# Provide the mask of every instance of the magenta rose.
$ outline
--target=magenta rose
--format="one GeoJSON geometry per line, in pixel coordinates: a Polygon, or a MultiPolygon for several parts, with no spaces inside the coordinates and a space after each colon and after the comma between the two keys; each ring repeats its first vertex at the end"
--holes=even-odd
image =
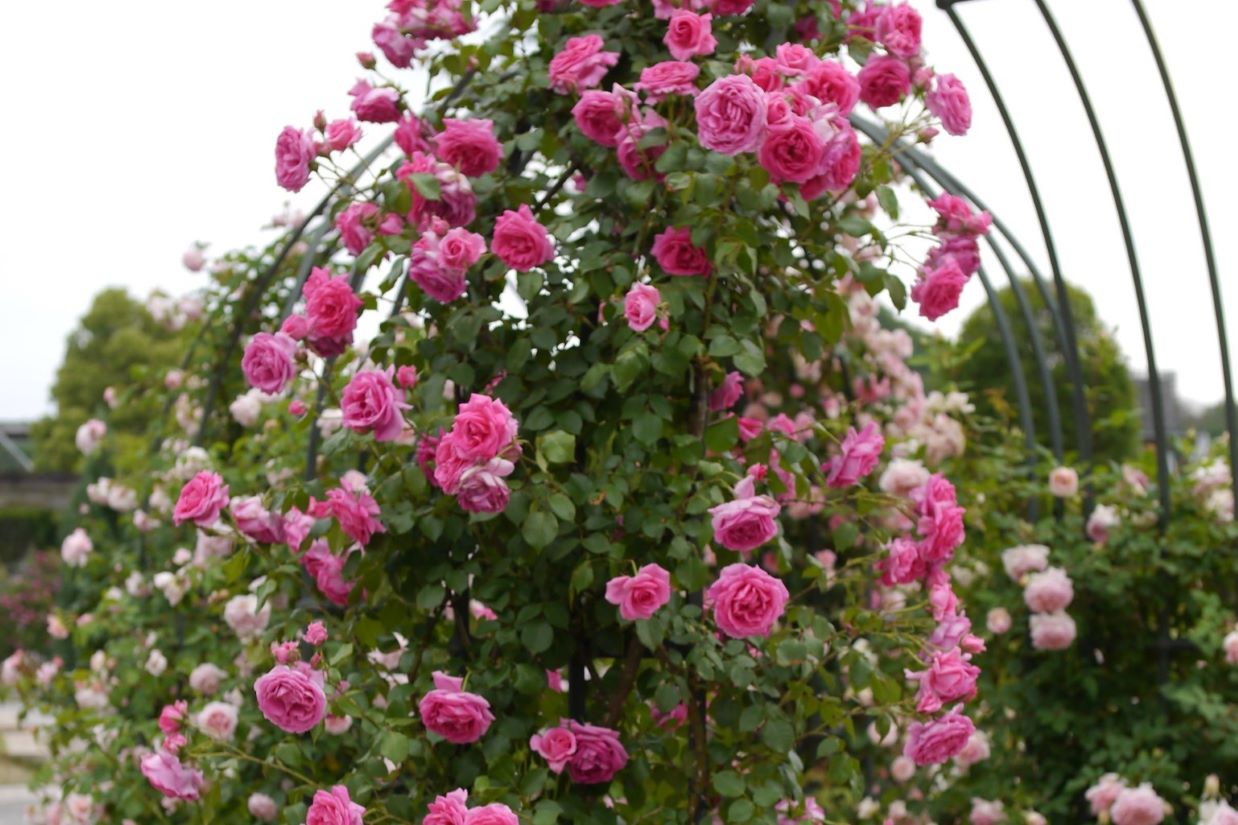
{"type": "Polygon", "coordinates": [[[563,94],[597,87],[608,69],[616,64],[620,56],[618,52],[604,51],[604,40],[595,34],[569,38],[562,50],[553,57],[548,67],[551,87],[554,91],[563,94]]]}
{"type": "Polygon", "coordinates": [[[610,148],[616,147],[620,138],[620,130],[624,123],[630,120],[637,107],[637,96],[616,83],[610,92],[595,90],[586,91],[571,111],[578,127],[584,135],[600,145],[610,148]]]}
{"type": "Polygon", "coordinates": [[[410,252],[407,276],[413,281],[429,296],[440,303],[449,303],[464,295],[468,288],[468,281],[465,269],[445,266],[441,254],[441,241],[433,235],[426,235],[417,241],[410,252]]]}
{"type": "Polygon", "coordinates": [[[506,210],[496,221],[491,243],[491,251],[510,267],[519,271],[526,271],[550,261],[554,256],[554,244],[545,228],[536,220],[527,204],[521,204],[518,210],[506,210]]]}
{"type": "Polygon", "coordinates": [[[801,188],[801,195],[806,201],[810,201],[826,192],[843,192],[853,183],[858,173],[862,157],[862,151],[857,135],[849,123],[843,122],[834,135],[827,143],[820,174],[804,184],[801,188]]]}
{"type": "Polygon", "coordinates": [[[747,55],[741,55],[737,60],[735,66],[735,72],[749,76],[758,87],[766,92],[774,92],[783,87],[785,80],[779,70],[777,62],[773,58],[765,57],[754,59],[747,55]]]}
{"type": "Polygon", "coordinates": [[[736,371],[729,371],[725,377],[722,383],[710,393],[708,400],[709,411],[718,412],[730,409],[740,400],[744,392],[742,375],[736,371]]]}
{"type": "Polygon", "coordinates": [[[462,690],[462,680],[436,670],[432,676],[436,688],[427,693],[419,702],[419,712],[426,729],[454,744],[469,744],[481,738],[494,720],[489,703],[482,697],[462,690]]]}
{"type": "Polygon", "coordinates": [[[624,314],[631,329],[637,332],[642,332],[648,329],[656,319],[658,309],[661,299],[660,292],[654,287],[650,285],[637,283],[631,287],[624,300],[624,314]]]}
{"type": "Polygon", "coordinates": [[[328,270],[315,267],[304,285],[302,292],[306,300],[306,313],[310,326],[310,337],[350,338],[357,324],[357,310],[362,307],[362,303],[353,290],[346,275],[332,276],[328,270]]]}
{"type": "Polygon", "coordinates": [[[200,771],[184,766],[176,755],[165,750],[161,750],[144,756],[140,762],[140,770],[152,786],[166,797],[186,801],[197,801],[205,784],[204,776],[200,771]]]}
{"type": "Polygon", "coordinates": [[[640,79],[633,89],[644,93],[646,101],[651,104],[656,104],[669,95],[688,95],[693,96],[698,93],[695,83],[700,71],[699,67],[692,63],[677,61],[664,61],[645,68],[641,72],[640,79]]]}
{"type": "Polygon", "coordinates": [[[502,512],[506,507],[510,498],[510,490],[503,478],[514,470],[514,465],[509,461],[497,457],[482,465],[473,465],[463,470],[454,485],[457,502],[463,510],[470,512],[491,513],[502,512]]]}
{"type": "Polygon", "coordinates": [[[956,308],[962,291],[968,279],[956,260],[950,256],[941,257],[939,266],[932,269],[924,268],[911,290],[911,297],[919,306],[920,315],[931,321],[936,319],[956,308]]]}
{"type": "Polygon", "coordinates": [[[294,356],[296,352],[296,342],[286,334],[258,332],[247,346],[242,359],[242,368],[248,384],[268,394],[279,394],[296,375],[294,356]]]}
{"type": "Polygon", "coordinates": [[[460,120],[449,118],[444,120],[444,130],[435,138],[435,153],[438,158],[459,169],[461,173],[469,177],[484,175],[497,169],[501,159],[501,146],[495,137],[492,121],[487,119],[460,120]]]}
{"type": "Polygon", "coordinates": [[[860,431],[850,428],[841,445],[840,454],[831,460],[829,473],[826,480],[828,486],[838,488],[851,486],[861,478],[868,475],[876,466],[884,446],[884,439],[876,423],[871,421],[860,431]]]}
{"type": "Polygon", "coordinates": [[[344,426],[358,433],[373,433],[376,441],[391,441],[397,439],[403,430],[404,420],[401,411],[409,406],[393,382],[393,370],[389,367],[385,370],[361,370],[354,375],[344,390],[341,399],[344,426]]]}
{"type": "Polygon", "coordinates": [[[691,11],[680,9],[672,13],[663,42],[676,60],[687,60],[692,57],[712,54],[718,45],[712,34],[711,14],[697,14],[691,11]]]}
{"type": "Polygon", "coordinates": [[[730,155],[755,151],[760,147],[766,126],[766,108],[765,93],[748,75],[736,74],[716,80],[697,96],[694,103],[698,130],[698,138],[702,147],[730,155]]]}
{"type": "Polygon", "coordinates": [[[809,118],[792,116],[786,119],[775,127],[769,128],[758,153],[758,161],[769,174],[771,181],[778,183],[789,181],[803,184],[817,175],[825,155],[826,145],[809,118]]]}
{"type": "Polygon", "coordinates": [[[711,0],[711,8],[713,12],[719,15],[740,15],[746,13],[754,4],[755,0],[711,0]]]}
{"type": "Polygon", "coordinates": [[[619,607],[622,618],[628,621],[650,618],[654,613],[668,602],[670,597],[670,574],[656,563],[643,566],[634,576],[617,576],[608,581],[605,592],[606,601],[619,607]]]}
{"type": "Polygon", "coordinates": [[[833,103],[838,106],[839,114],[843,116],[849,115],[859,98],[860,92],[859,81],[841,64],[832,60],[824,60],[810,68],[794,87],[803,91],[825,103],[833,103]]]}
{"type": "Polygon", "coordinates": [[[381,513],[380,507],[372,496],[364,490],[354,490],[338,487],[328,491],[326,502],[318,503],[318,507],[311,509],[314,515],[319,518],[330,515],[338,521],[342,531],[354,541],[364,546],[368,544],[374,533],[385,532],[385,528],[377,518],[381,513]]]}
{"type": "Polygon", "coordinates": [[[959,136],[965,135],[969,130],[972,119],[972,111],[969,96],[962,82],[954,74],[943,74],[936,77],[934,89],[926,95],[925,101],[928,109],[941,120],[943,126],[949,134],[959,136]]]}
{"type": "Polygon", "coordinates": [[[325,539],[316,539],[311,545],[301,560],[303,565],[323,596],[339,607],[347,606],[354,585],[343,578],[343,572],[347,559],[334,555],[325,539]]]}
{"type": "Polygon", "coordinates": [[[956,708],[949,713],[926,724],[915,722],[910,726],[904,752],[918,766],[942,763],[963,750],[975,729],[974,724],[956,708]]]}
{"type": "Polygon", "coordinates": [[[357,803],[352,802],[346,786],[336,785],[329,791],[320,790],[316,791],[308,811],[305,825],[362,825],[365,808],[357,803]]]}
{"type": "Polygon", "coordinates": [[[876,39],[894,56],[906,59],[913,57],[920,53],[922,21],[919,12],[904,2],[896,6],[892,5],[882,9],[876,23],[876,39]]]}
{"type": "Polygon", "coordinates": [[[276,156],[276,178],[279,186],[293,192],[298,192],[309,181],[311,165],[317,154],[315,143],[310,135],[289,125],[282,131],[277,140],[275,152],[276,156]]]}
{"type": "Polygon", "coordinates": [[[367,247],[373,238],[373,233],[367,225],[380,211],[378,207],[372,203],[356,202],[350,204],[338,214],[335,220],[335,224],[346,247],[351,254],[358,255],[367,247]]]}
{"type": "Polygon", "coordinates": [[[359,80],[349,92],[353,99],[351,106],[353,111],[361,121],[380,123],[394,122],[400,119],[400,95],[394,88],[375,88],[363,80],[359,80]]]}
{"type": "MultiPolygon", "coordinates": [[[[417,43],[412,38],[406,37],[395,22],[399,19],[394,17],[373,25],[371,35],[373,41],[392,64],[398,68],[409,68],[415,55],[417,43]]],[[[372,55],[364,56],[360,52],[358,56],[363,66],[369,68],[374,61],[372,55]]]]}
{"type": "Polygon", "coordinates": [[[608,728],[572,721],[563,723],[569,726],[576,739],[576,749],[568,765],[569,775],[574,782],[582,784],[593,784],[609,782],[627,763],[628,755],[621,742],[617,731],[608,728]]]}
{"type": "Polygon", "coordinates": [[[925,267],[929,269],[940,268],[947,257],[953,259],[965,276],[969,277],[978,271],[981,263],[979,244],[974,236],[965,235],[947,237],[942,243],[930,250],[925,260],[925,267]]]}
{"type": "Polygon", "coordinates": [[[746,554],[775,537],[778,529],[776,520],[781,506],[768,496],[755,496],[754,491],[754,481],[751,476],[747,476],[735,486],[735,499],[716,506],[710,509],[714,539],[729,549],[746,554]]]}
{"type": "Polygon", "coordinates": [[[577,743],[576,738],[565,722],[564,725],[556,728],[552,728],[535,735],[530,739],[530,747],[546,760],[551,771],[557,774],[562,772],[576,752],[577,743]]]}
{"type": "Polygon", "coordinates": [[[229,500],[229,489],[218,474],[208,471],[199,471],[182,489],[173,512],[173,519],[176,526],[190,520],[201,527],[207,527],[215,523],[229,500]]]}
{"type": "Polygon", "coordinates": [[[643,180],[653,177],[661,178],[655,167],[656,160],[666,151],[666,143],[641,148],[641,142],[648,132],[658,129],[665,129],[667,124],[666,120],[652,110],[647,110],[621,126],[616,147],[618,163],[627,176],[635,180],[643,180]]]}
{"type": "Polygon", "coordinates": [[[690,230],[686,228],[669,227],[656,236],[651,251],[661,268],[670,275],[681,276],[708,276],[713,268],[705,250],[693,245],[690,230]]]}
{"type": "Polygon", "coordinates": [[[474,393],[460,406],[449,434],[458,455],[467,460],[485,462],[497,456],[516,439],[518,424],[510,411],[502,401],[479,393],[474,393]]]}
{"type": "Polygon", "coordinates": [[[362,136],[362,130],[350,119],[340,119],[329,123],[324,133],[328,146],[334,151],[343,151],[357,142],[362,136]]]}
{"type": "Polygon", "coordinates": [[[794,77],[804,75],[817,65],[820,60],[812,50],[802,44],[794,43],[784,43],[777,46],[775,53],[775,61],[779,72],[785,76],[794,77]]]}
{"type": "Polygon", "coordinates": [[[265,718],[285,732],[299,734],[307,732],[316,726],[326,714],[326,704],[322,672],[314,671],[302,662],[296,667],[277,665],[257,680],[254,687],[259,708],[265,718]]]}
{"type": "Polygon", "coordinates": [[[229,510],[240,532],[255,541],[263,543],[284,543],[283,521],[278,513],[273,513],[264,506],[259,496],[249,496],[247,497],[233,497],[230,502],[229,510]]]}
{"type": "Polygon", "coordinates": [[[731,637],[768,636],[773,626],[781,616],[790,597],[785,585],[778,579],[756,566],[736,563],[722,569],[718,579],[706,590],[706,602],[710,606],[719,629],[731,637]]]}
{"type": "Polygon", "coordinates": [[[465,820],[464,825],[519,825],[519,819],[516,815],[507,805],[500,803],[492,803],[474,808],[468,810],[465,820]]]}
{"type": "Polygon", "coordinates": [[[882,573],[882,582],[888,587],[903,584],[908,584],[923,577],[925,572],[925,564],[920,556],[918,544],[907,537],[900,537],[893,540],[887,548],[887,557],[879,562],[878,566],[882,573]]]}
{"type": "Polygon", "coordinates": [[[936,713],[947,703],[971,700],[976,694],[976,682],[981,670],[968,662],[958,647],[943,653],[934,653],[927,669],[919,672],[907,672],[906,677],[919,682],[917,711],[921,713],[936,713]]]}
{"type": "Polygon", "coordinates": [[[910,73],[906,63],[896,57],[882,56],[872,56],[858,74],[858,79],[860,86],[860,100],[875,109],[896,104],[906,95],[910,88],[910,73]]]}
{"type": "Polygon", "coordinates": [[[422,820],[422,825],[464,825],[468,813],[467,802],[467,792],[463,789],[457,789],[445,795],[437,796],[434,801],[429,804],[426,817],[422,820]]]}

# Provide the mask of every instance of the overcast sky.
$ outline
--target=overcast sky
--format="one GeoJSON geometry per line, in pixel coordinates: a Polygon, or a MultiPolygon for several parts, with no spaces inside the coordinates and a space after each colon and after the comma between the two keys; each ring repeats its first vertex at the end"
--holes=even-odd
{"type": "MultiPolygon", "coordinates": [[[[359,73],[352,54],[368,46],[369,27],[383,12],[381,0],[215,0],[210,4],[65,0],[55,3],[3,3],[0,17],[0,155],[8,159],[0,221],[0,421],[35,417],[50,410],[48,390],[68,333],[98,290],[116,284],[143,298],[156,287],[177,295],[201,282],[179,265],[182,251],[198,239],[218,251],[264,239],[258,230],[286,201],[273,179],[273,140],[284,124],[306,125],[319,107],[332,116],[347,114],[347,90],[359,73]]],[[[1129,0],[1057,0],[1051,3],[1089,85],[1112,149],[1137,239],[1161,370],[1176,371],[1182,397],[1211,403],[1223,397],[1218,348],[1195,216],[1167,105],[1129,0]]],[[[1067,74],[1032,0],[975,0],[959,10],[991,62],[1035,165],[1067,278],[1090,290],[1135,369],[1146,363],[1131,280],[1102,166],[1067,74]]],[[[1238,262],[1232,145],[1234,120],[1227,92],[1233,65],[1225,34],[1238,30],[1238,5],[1228,0],[1195,0],[1185,16],[1181,0],[1145,0],[1171,67],[1202,173],[1234,340],[1238,338],[1238,283],[1226,278],[1238,262]]],[[[968,139],[941,139],[935,154],[1007,220],[1045,265],[1031,205],[1004,131],[972,62],[948,21],[930,0],[911,0],[925,17],[925,43],[934,67],[960,75],[973,94],[977,114],[968,139]]],[[[963,309],[942,320],[948,334],[985,296],[975,279],[965,292],[963,309]]],[[[293,199],[294,207],[311,205],[321,191],[309,186],[293,199]]]]}

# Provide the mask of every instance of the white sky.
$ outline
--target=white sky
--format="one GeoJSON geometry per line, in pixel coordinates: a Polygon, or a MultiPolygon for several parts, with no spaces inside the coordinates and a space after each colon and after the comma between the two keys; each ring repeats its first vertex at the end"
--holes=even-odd
{"type": "MultiPolygon", "coordinates": [[[[0,153],[9,161],[0,209],[0,420],[35,417],[51,409],[47,393],[67,335],[98,289],[119,284],[141,298],[157,287],[178,295],[201,282],[179,266],[181,252],[197,239],[219,251],[263,239],[258,229],[286,200],[273,179],[273,141],[284,124],[306,125],[319,107],[332,117],[347,114],[347,90],[360,73],[352,54],[369,46],[368,29],[383,13],[381,0],[217,0],[208,4],[137,0],[119,4],[65,0],[55,3],[3,3],[0,10],[0,153]]],[[[1179,393],[1187,399],[1209,403],[1222,397],[1218,349],[1194,210],[1167,106],[1129,0],[1055,0],[1051,5],[1074,50],[1105,128],[1136,234],[1160,368],[1178,373],[1179,393]]],[[[1131,280],[1099,157],[1064,66],[1031,0],[987,0],[958,7],[989,59],[1033,159],[1067,277],[1091,291],[1134,367],[1143,368],[1144,354],[1131,280]]],[[[1233,340],[1238,342],[1238,285],[1225,277],[1238,264],[1238,208],[1224,187],[1238,181],[1231,152],[1233,119],[1221,80],[1233,74],[1225,34],[1238,29],[1238,5],[1226,0],[1145,0],[1169,62],[1203,178],[1233,340]]],[[[929,0],[912,0],[925,17],[925,42],[934,67],[960,75],[971,91],[977,114],[968,138],[940,140],[935,155],[1011,224],[1048,273],[1029,198],[999,118],[970,59],[946,18],[929,0]]],[[[984,295],[973,279],[960,310],[942,321],[949,333],[984,295]]],[[[321,191],[307,186],[292,203],[306,209],[321,191]]],[[[1003,277],[990,259],[993,279],[1003,277]]]]}

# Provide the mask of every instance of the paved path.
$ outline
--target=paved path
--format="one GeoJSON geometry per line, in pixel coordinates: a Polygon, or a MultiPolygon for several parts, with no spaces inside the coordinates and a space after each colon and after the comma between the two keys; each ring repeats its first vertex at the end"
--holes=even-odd
{"type": "Polygon", "coordinates": [[[0,786],[0,825],[23,825],[26,821],[24,813],[26,807],[33,799],[25,788],[21,787],[0,786]]]}

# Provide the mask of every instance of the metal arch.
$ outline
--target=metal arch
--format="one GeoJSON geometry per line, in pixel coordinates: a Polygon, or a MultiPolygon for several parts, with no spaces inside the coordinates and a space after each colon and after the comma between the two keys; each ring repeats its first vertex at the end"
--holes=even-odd
{"type": "Polygon", "coordinates": [[[953,7],[958,0],[937,0],[938,6],[945,11],[975,62],[995,103],[1017,156],[1039,223],[1056,289],[1064,342],[1063,353],[1072,386],[1072,408],[1075,420],[1080,456],[1084,464],[1090,466],[1092,459],[1092,445],[1090,417],[1084,396],[1073,317],[1066,287],[1044,204],[1025,149],[1003,97],[980,51],[953,7]]]}
{"type": "Polygon", "coordinates": [[[1209,279],[1220,351],[1226,404],[1225,417],[1229,439],[1229,457],[1233,489],[1238,490],[1238,412],[1235,408],[1233,380],[1218,272],[1200,183],[1185,125],[1178,101],[1164,58],[1141,0],[1131,0],[1153,55],[1173,117],[1191,187],[1209,279]]]}
{"type": "Polygon", "coordinates": [[[1145,350],[1152,403],[1153,424],[1158,473],[1158,492],[1161,508],[1159,518],[1162,528],[1169,517],[1170,507],[1168,452],[1169,448],[1164,417],[1164,406],[1146,300],[1131,227],[1117,177],[1102,129],[1077,65],[1053,16],[1044,0],[1034,0],[1051,33],[1071,76],[1083,106],[1101,158],[1119,220],[1137,302],[1145,350]]]}

